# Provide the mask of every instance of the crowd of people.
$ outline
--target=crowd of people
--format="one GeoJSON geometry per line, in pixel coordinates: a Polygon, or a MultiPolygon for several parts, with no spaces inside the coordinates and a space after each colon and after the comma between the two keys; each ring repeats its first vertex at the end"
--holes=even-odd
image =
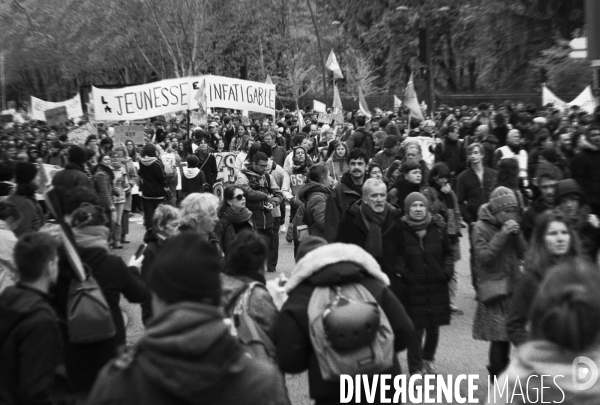
{"type": "MultiPolygon", "coordinates": [[[[373,111],[371,117],[348,112],[343,123],[319,123],[317,114],[306,108],[303,123],[296,112],[281,111],[274,117],[253,120],[223,110],[208,117],[207,125],[189,129],[188,123],[161,117],[148,121],[144,144],[114,142],[114,128],[102,125],[80,145],[69,143],[69,126],[49,127],[37,122],[9,125],[0,131],[0,388],[1,404],[122,404],[207,403],[290,404],[283,374],[308,372],[310,396],[318,404],[340,403],[339,374],[439,375],[436,358],[442,328],[463,312],[456,304],[457,279],[455,265],[461,258],[460,237],[468,238],[471,281],[477,301],[472,338],[489,343],[488,373],[498,382],[557,369],[569,374],[572,360],[581,354],[600,362],[597,346],[600,338],[599,264],[600,234],[600,108],[594,113],[509,103],[457,108],[442,105],[423,122],[402,111],[373,111]],[[109,339],[74,343],[69,328],[73,310],[74,263],[65,238],[71,238],[89,277],[96,281],[116,330],[109,339]],[[125,324],[120,307],[121,296],[140,307],[146,331],[138,343],[127,346],[125,324]],[[130,241],[129,220],[136,211],[143,216],[144,248],[127,263],[117,254],[130,241]],[[223,183],[214,153],[235,152],[234,181],[223,183]],[[280,233],[294,248],[294,269],[278,268],[280,233]],[[51,202],[41,191],[50,183],[58,198],[51,202]],[[408,370],[402,370],[396,354],[406,349],[408,370]],[[51,179],[45,178],[47,164],[58,169],[51,179]],[[268,272],[278,276],[267,282],[268,272]]],[[[600,397],[597,388],[581,393],[568,377],[560,387],[573,403],[595,403],[600,397]]]]}

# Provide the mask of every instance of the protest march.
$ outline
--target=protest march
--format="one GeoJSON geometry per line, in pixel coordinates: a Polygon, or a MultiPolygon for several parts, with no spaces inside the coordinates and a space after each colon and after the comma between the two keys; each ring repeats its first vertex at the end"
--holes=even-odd
{"type": "MultiPolygon", "coordinates": [[[[142,21],[127,28],[141,33],[147,16],[156,23],[155,50],[169,55],[176,67],[162,70],[141,35],[127,37],[153,72],[143,79],[129,76],[119,84],[93,76],[55,91],[35,89],[27,73],[19,76],[9,67],[24,50],[0,52],[0,404],[94,405],[137,404],[308,404],[381,403],[596,404],[600,402],[600,131],[599,75],[580,79],[564,42],[542,51],[532,67],[551,63],[531,94],[480,87],[463,100],[443,86],[443,62],[430,56],[443,50],[431,40],[444,21],[467,35],[472,20],[449,20],[451,11],[484,18],[487,14],[435,3],[436,7],[394,5],[380,18],[385,26],[393,13],[414,13],[414,21],[401,17],[408,30],[416,20],[421,54],[405,65],[402,81],[378,69],[394,67],[350,41],[346,50],[334,42],[353,38],[355,4],[338,5],[340,13],[311,44],[317,66],[308,66],[298,54],[279,66],[271,60],[274,44],[248,27],[237,28],[231,35],[252,35],[257,53],[244,52],[238,73],[222,65],[185,67],[178,57],[192,49],[188,59],[201,58],[191,28],[172,38],[160,19],[168,14],[176,31],[201,18],[200,6],[184,0],[170,11],[152,0],[138,6],[142,21]],[[563,90],[567,70],[573,80],[568,92],[563,90]]],[[[332,0],[309,2],[290,6],[319,35],[319,22],[335,14],[332,0]]],[[[0,4],[0,16],[20,15],[36,31],[43,13],[16,1],[11,11],[0,4]]],[[[600,42],[590,27],[585,51],[591,59],[600,42]]],[[[600,6],[566,5],[586,16],[600,14],[600,6]]],[[[216,38],[208,53],[230,52],[216,38]]],[[[56,25],[47,35],[70,44],[56,25]]],[[[369,26],[362,38],[369,45],[378,29],[369,26]]],[[[123,12],[135,17],[137,8],[123,2],[123,12]]],[[[199,25],[194,27],[204,35],[213,31],[199,25]]],[[[119,26],[106,25],[116,37],[119,26]]],[[[221,15],[206,4],[208,15],[221,15]]],[[[569,18],[555,15],[556,24],[569,18]]]]}

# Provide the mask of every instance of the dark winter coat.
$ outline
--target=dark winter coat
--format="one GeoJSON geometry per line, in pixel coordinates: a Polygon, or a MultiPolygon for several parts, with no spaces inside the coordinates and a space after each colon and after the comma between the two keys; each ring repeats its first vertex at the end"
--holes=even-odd
{"type": "Polygon", "coordinates": [[[545,203],[544,199],[541,195],[540,197],[533,201],[531,205],[526,211],[521,222],[521,228],[523,232],[525,238],[528,242],[532,235],[535,225],[538,216],[545,211],[552,208],[545,203]]]}
{"type": "MultiPolygon", "coordinates": [[[[317,358],[309,334],[308,305],[315,287],[357,282],[363,285],[374,297],[388,318],[395,337],[394,347],[396,352],[403,350],[410,342],[414,328],[401,303],[386,285],[389,281],[369,255],[351,245],[339,244],[330,244],[309,253],[297,264],[286,286],[289,297],[281,309],[276,334],[277,358],[282,371],[286,373],[301,373],[308,370],[310,397],[316,400],[316,404],[323,403],[331,404],[339,403],[340,383],[326,381],[322,378],[317,358]],[[335,266],[340,262],[346,262],[352,265],[335,266]],[[369,262],[363,260],[364,255],[370,258],[369,262]]],[[[402,373],[396,356],[394,358],[394,366],[382,373],[396,375],[402,373]]]]}
{"type": "Polygon", "coordinates": [[[107,211],[114,207],[113,198],[113,185],[111,177],[101,169],[97,169],[93,177],[93,182],[94,188],[100,198],[101,206],[107,211]]]}
{"type": "Polygon", "coordinates": [[[304,222],[308,225],[308,231],[310,235],[324,237],[325,233],[325,216],[327,200],[332,190],[318,183],[309,181],[301,187],[298,193],[298,196],[305,204],[304,222]]]}
{"type": "Polygon", "coordinates": [[[593,207],[595,212],[600,205],[600,149],[588,144],[578,153],[572,158],[572,176],[580,185],[586,197],[587,203],[593,207]]]}
{"type": "Polygon", "coordinates": [[[46,295],[36,290],[18,284],[6,288],[0,296],[0,403],[9,405],[26,404],[53,404],[51,397],[56,393],[57,385],[57,374],[63,361],[63,347],[58,318],[46,295]]]}
{"type": "MultiPolygon", "coordinates": [[[[219,221],[215,227],[214,231],[215,235],[219,238],[224,253],[227,253],[237,233],[234,225],[235,224],[220,216],[219,221]]],[[[243,229],[256,230],[256,227],[252,218],[251,218],[243,225],[243,229]]]]}
{"type": "Polygon", "coordinates": [[[71,190],[76,187],[84,187],[93,189],[93,185],[82,166],[72,162],[69,162],[63,170],[56,172],[52,180],[52,185],[56,188],[61,188],[65,190],[71,190]]]}
{"type": "Polygon", "coordinates": [[[278,206],[283,200],[283,196],[277,184],[271,176],[272,175],[266,173],[261,175],[250,169],[245,168],[240,171],[236,177],[235,185],[241,188],[246,196],[247,202],[247,207],[253,214],[253,218],[256,228],[260,230],[265,229],[272,228],[273,224],[273,215],[271,210],[264,208],[264,204],[268,202],[270,198],[274,198],[278,206]]]}
{"type": "Polygon", "coordinates": [[[252,405],[289,405],[283,378],[276,367],[264,361],[247,356],[223,320],[221,311],[217,307],[191,302],[181,302],[169,306],[165,311],[152,320],[138,345],[108,364],[102,371],[88,400],[87,405],[152,405],[209,403],[215,405],[245,404],[252,405]]]}
{"type": "Polygon", "coordinates": [[[140,159],[140,167],[138,172],[140,180],[140,186],[139,188],[143,198],[154,199],[160,199],[166,197],[165,187],[167,186],[166,181],[166,177],[162,163],[157,158],[151,157],[144,157],[140,159]]]}
{"type": "Polygon", "coordinates": [[[467,158],[466,157],[466,148],[461,140],[453,141],[449,139],[445,139],[436,145],[434,151],[434,156],[435,162],[444,162],[453,176],[457,176],[465,170],[467,158]]]}
{"type": "Polygon", "coordinates": [[[212,154],[208,154],[208,156],[202,159],[198,149],[196,153],[200,161],[198,167],[203,171],[206,181],[211,188],[217,180],[218,173],[218,169],[215,156],[212,154]]]}
{"type": "Polygon", "coordinates": [[[342,177],[339,184],[332,190],[326,202],[325,221],[325,238],[329,243],[336,239],[338,229],[341,218],[347,209],[355,202],[362,198],[362,186],[356,186],[352,181],[351,173],[345,173],[342,177]]]}
{"type": "Polygon", "coordinates": [[[204,191],[204,186],[206,182],[204,172],[196,168],[183,168],[183,174],[181,177],[181,198],[183,199],[192,193],[200,193],[204,191]]]}
{"type": "Polygon", "coordinates": [[[453,275],[453,255],[452,248],[444,231],[432,221],[426,230],[426,234],[422,240],[411,227],[403,222],[402,237],[400,244],[397,265],[402,278],[401,300],[416,327],[426,327],[450,324],[450,305],[448,284],[453,275]]]}
{"type": "Polygon", "coordinates": [[[459,175],[457,182],[457,188],[456,192],[463,220],[470,225],[478,220],[478,210],[483,204],[489,201],[489,197],[496,185],[496,181],[497,171],[484,166],[483,171],[483,185],[471,167],[459,175]]]}
{"type": "Polygon", "coordinates": [[[23,234],[29,232],[38,231],[44,224],[44,219],[42,210],[37,201],[32,198],[22,195],[12,194],[14,195],[9,196],[7,200],[15,205],[21,216],[21,220],[17,227],[13,231],[16,236],[19,237],[23,234]]]}
{"type": "MultiPolygon", "coordinates": [[[[382,229],[383,251],[383,257],[376,258],[383,272],[387,275],[390,280],[390,288],[400,300],[402,286],[400,272],[400,259],[401,245],[403,237],[402,233],[403,229],[400,220],[401,213],[390,205],[388,211],[384,226],[382,229]]],[[[364,201],[360,200],[349,208],[343,216],[340,222],[337,235],[336,242],[349,243],[357,245],[365,249],[368,233],[368,229],[359,210],[364,201]]]]}
{"type": "MultiPolygon", "coordinates": [[[[65,356],[67,371],[76,391],[89,391],[100,369],[112,358],[117,355],[117,348],[126,343],[126,334],[124,321],[120,305],[121,294],[131,303],[141,303],[149,299],[149,291],[136,273],[127,267],[122,258],[109,254],[107,250],[98,247],[78,248],[82,262],[91,269],[91,273],[98,283],[110,308],[117,332],[113,338],[95,343],[83,344],[71,344],[66,338],[65,349],[65,356]]],[[[74,276],[68,265],[63,265],[60,270],[57,288],[57,307],[60,316],[65,318],[69,285],[74,276]]]]}

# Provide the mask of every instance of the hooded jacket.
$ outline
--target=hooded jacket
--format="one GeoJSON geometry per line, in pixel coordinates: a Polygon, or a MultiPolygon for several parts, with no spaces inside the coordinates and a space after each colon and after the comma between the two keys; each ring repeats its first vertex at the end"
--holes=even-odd
{"type": "Polygon", "coordinates": [[[156,157],[145,156],[140,159],[140,167],[138,172],[140,179],[140,191],[143,198],[152,199],[161,199],[165,198],[166,176],[162,165],[156,157]]]}
{"type": "Polygon", "coordinates": [[[589,405],[597,404],[600,397],[600,381],[598,381],[590,388],[583,390],[576,388],[573,383],[577,377],[574,373],[578,372],[578,367],[574,367],[574,359],[579,356],[584,356],[592,360],[594,364],[600,364],[597,346],[582,353],[573,353],[551,342],[538,340],[526,343],[519,347],[515,354],[511,355],[511,363],[498,379],[498,387],[504,387],[508,380],[508,388],[501,399],[497,393],[496,401],[493,396],[488,404],[508,404],[523,403],[517,383],[522,387],[523,394],[532,401],[536,398],[538,403],[542,403],[541,395],[543,395],[543,403],[561,403],[566,404],[589,405]],[[543,385],[540,376],[549,376],[544,378],[543,385]],[[514,388],[517,394],[511,398],[514,388]],[[529,380],[529,376],[538,376],[529,380]]]}
{"type": "MultiPolygon", "coordinates": [[[[402,305],[388,287],[389,279],[381,270],[375,259],[363,250],[354,245],[336,243],[317,248],[304,256],[296,265],[285,287],[289,297],[281,309],[276,333],[277,357],[281,370],[287,373],[300,373],[308,370],[310,396],[318,403],[339,403],[340,384],[322,379],[318,362],[309,334],[308,306],[314,289],[318,286],[330,286],[357,282],[361,284],[371,293],[387,316],[395,336],[394,348],[397,352],[406,348],[410,341],[414,328],[402,305]]],[[[381,372],[396,375],[402,373],[396,356],[394,358],[394,364],[391,369],[381,372]]]]}
{"type": "Polygon", "coordinates": [[[594,207],[596,214],[596,210],[600,205],[600,149],[588,142],[584,142],[582,150],[573,157],[571,166],[573,178],[576,180],[584,191],[587,203],[594,207]]]}
{"type": "Polygon", "coordinates": [[[353,149],[362,149],[367,155],[370,160],[375,154],[373,134],[364,127],[359,127],[351,135],[346,143],[349,154],[353,149]]]}
{"type": "Polygon", "coordinates": [[[324,238],[329,242],[333,242],[336,238],[339,225],[342,216],[351,205],[362,198],[362,185],[358,186],[352,182],[352,177],[350,173],[345,173],[339,183],[331,192],[326,202],[325,221],[325,231],[324,238]]]}
{"type": "Polygon", "coordinates": [[[185,167],[183,170],[183,175],[181,178],[181,186],[182,200],[188,195],[192,193],[200,193],[204,191],[204,185],[206,182],[204,173],[198,168],[189,168],[185,167]]]}
{"type": "Polygon", "coordinates": [[[310,235],[324,237],[325,233],[325,215],[327,200],[331,192],[331,190],[319,183],[309,181],[301,187],[298,193],[298,196],[305,204],[304,222],[308,225],[308,231],[310,235]]]}
{"type": "Polygon", "coordinates": [[[56,389],[55,378],[63,359],[62,339],[57,316],[44,294],[28,287],[17,284],[6,289],[0,296],[0,376],[0,404],[54,404],[51,398],[56,389]]]}
{"type": "Polygon", "coordinates": [[[189,302],[181,302],[169,306],[163,313],[154,318],[138,344],[127,352],[107,365],[101,373],[89,397],[88,405],[111,405],[140,404],[149,405],[209,403],[215,405],[245,404],[252,405],[270,405],[289,404],[283,379],[276,368],[262,360],[253,359],[246,355],[237,341],[231,334],[218,308],[204,304],[189,302]]]}
{"type": "Polygon", "coordinates": [[[92,183],[82,166],[72,162],[66,164],[64,170],[57,171],[52,180],[52,185],[57,188],[62,188],[65,190],[70,190],[76,187],[85,187],[90,189],[94,189],[92,183]]]}

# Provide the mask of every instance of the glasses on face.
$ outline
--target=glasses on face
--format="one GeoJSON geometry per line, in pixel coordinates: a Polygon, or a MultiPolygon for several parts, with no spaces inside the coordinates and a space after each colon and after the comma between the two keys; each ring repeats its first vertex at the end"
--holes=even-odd
{"type": "Polygon", "coordinates": [[[244,199],[245,198],[243,194],[240,194],[235,196],[234,195],[233,199],[240,201],[244,199]]]}

